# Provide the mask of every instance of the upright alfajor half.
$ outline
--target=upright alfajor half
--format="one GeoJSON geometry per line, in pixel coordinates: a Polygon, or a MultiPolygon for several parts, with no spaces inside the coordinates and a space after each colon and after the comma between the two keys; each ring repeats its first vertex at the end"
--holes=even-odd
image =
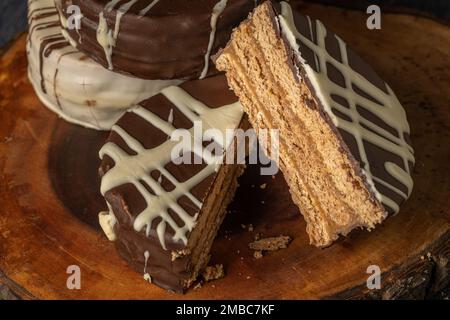
{"type": "Polygon", "coordinates": [[[400,206],[410,195],[413,187],[412,170],[414,163],[414,153],[410,140],[410,130],[405,111],[389,85],[338,36],[329,30],[319,21],[294,11],[288,2],[266,1],[255,10],[252,15],[235,30],[229,43],[216,59],[217,68],[226,72],[229,83],[238,96],[255,129],[279,129],[280,143],[280,166],[288,184],[294,202],[298,205],[308,224],[307,229],[312,244],[319,246],[328,246],[341,235],[345,235],[355,228],[373,228],[390,214],[395,214],[400,210],[400,206]]]}

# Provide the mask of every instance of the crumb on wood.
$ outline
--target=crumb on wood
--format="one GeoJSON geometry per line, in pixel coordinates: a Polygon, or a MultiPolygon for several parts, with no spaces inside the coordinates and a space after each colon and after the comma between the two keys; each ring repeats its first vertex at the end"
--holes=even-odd
{"type": "Polygon", "coordinates": [[[219,279],[225,277],[224,268],[222,264],[217,264],[215,265],[206,267],[202,274],[203,279],[207,282],[219,279]]]}
{"type": "Polygon", "coordinates": [[[248,230],[249,232],[253,232],[254,230],[254,228],[252,224],[249,224],[248,226],[248,230]]]}
{"type": "Polygon", "coordinates": [[[281,235],[277,237],[275,237],[261,238],[250,243],[249,245],[250,249],[260,251],[275,251],[281,249],[287,248],[292,239],[288,236],[281,235]]]}
{"type": "Polygon", "coordinates": [[[201,281],[197,283],[193,288],[193,290],[197,290],[201,288],[202,286],[202,282],[201,281]]]}
{"type": "Polygon", "coordinates": [[[267,183],[264,183],[260,185],[260,189],[266,189],[267,185],[267,183]]]}
{"type": "Polygon", "coordinates": [[[254,258],[257,259],[261,259],[263,256],[262,251],[258,250],[256,251],[254,251],[254,258]]]}

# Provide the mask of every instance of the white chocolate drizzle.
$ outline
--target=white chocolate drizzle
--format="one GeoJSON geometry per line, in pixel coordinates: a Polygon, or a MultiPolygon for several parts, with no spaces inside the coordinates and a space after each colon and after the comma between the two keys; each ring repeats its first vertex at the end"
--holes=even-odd
{"type": "Polygon", "coordinates": [[[99,20],[97,30],[97,41],[104,51],[107,61],[109,70],[113,70],[112,58],[113,50],[117,43],[117,39],[119,34],[122,17],[126,14],[137,1],[138,0],[131,0],[125,3],[120,6],[116,13],[116,17],[115,22],[114,31],[108,27],[107,20],[104,15],[104,11],[109,12],[113,10],[120,0],[112,0],[106,4],[104,9],[99,15],[99,20]]]}
{"type": "Polygon", "coordinates": [[[150,255],[149,251],[145,251],[144,254],[144,260],[145,258],[144,265],[144,275],[143,277],[147,282],[152,283],[152,279],[149,273],[147,272],[148,264],[149,259],[150,255]]]}
{"type": "Polygon", "coordinates": [[[174,116],[173,109],[173,107],[170,111],[168,118],[168,122],[169,124],[173,124],[174,116]]]}
{"type": "MultiPolygon", "coordinates": [[[[383,204],[398,212],[400,206],[389,196],[377,189],[375,182],[387,188],[404,199],[408,198],[412,191],[413,183],[408,163],[414,163],[413,149],[406,141],[404,135],[410,132],[405,112],[391,88],[386,84],[388,93],[384,92],[349,66],[346,43],[336,35],[342,58],[342,62],[337,60],[327,52],[325,45],[326,29],[320,21],[316,20],[317,45],[298,31],[294,22],[292,10],[289,4],[281,1],[281,13],[278,17],[279,24],[282,32],[297,56],[323,107],[335,126],[351,134],[356,140],[360,156],[362,161],[361,168],[367,182],[377,199],[383,204]],[[400,157],[404,165],[404,169],[391,161],[384,164],[386,171],[393,177],[402,183],[408,190],[407,194],[395,186],[379,177],[375,176],[371,171],[371,166],[364,145],[364,140],[400,157]],[[363,106],[368,110],[397,131],[399,136],[396,136],[384,128],[360,116],[357,110],[357,105],[363,106]],[[314,53],[316,64],[321,72],[316,72],[301,56],[298,40],[311,49],[314,53]],[[339,86],[327,77],[327,62],[331,64],[342,73],[345,79],[345,89],[339,86]],[[380,105],[369,99],[358,94],[351,89],[353,83],[382,104],[380,105]],[[340,105],[332,100],[331,95],[337,95],[346,99],[349,104],[349,108],[340,105]],[[332,112],[333,107],[352,121],[337,116],[332,112]]],[[[312,31],[311,21],[308,16],[308,22],[312,31]]]]}
{"type": "Polygon", "coordinates": [[[77,43],[69,34],[66,29],[68,28],[68,23],[67,18],[63,15],[65,14],[60,13],[59,15],[62,28],[61,31],[62,34],[67,41],[69,41],[70,45],[75,48],[77,47],[77,43]]]}
{"type": "Polygon", "coordinates": [[[139,12],[138,16],[141,17],[145,16],[159,1],[160,0],[154,0],[144,8],[141,10],[139,12]]]}
{"type": "Polygon", "coordinates": [[[116,220],[115,216],[112,214],[110,214],[111,210],[107,211],[103,211],[99,213],[99,223],[107,238],[111,241],[115,241],[116,239],[116,235],[114,231],[114,227],[117,221],[116,220]]]}
{"type": "MultiPolygon", "coordinates": [[[[197,150],[195,146],[203,142],[193,140],[197,139],[193,126],[189,131],[192,142],[191,152],[204,159],[206,166],[194,176],[183,182],[179,182],[164,166],[171,161],[172,150],[179,142],[174,140],[167,140],[155,148],[147,149],[136,139],[119,126],[115,125],[112,130],[120,136],[130,149],[134,151],[137,155],[129,155],[113,142],[106,143],[99,152],[100,159],[107,155],[114,161],[115,165],[103,176],[101,184],[101,193],[105,196],[107,192],[119,186],[130,183],[134,185],[146,203],[146,207],[135,219],[133,225],[136,232],[145,231],[149,237],[153,220],[158,217],[162,219],[155,229],[162,248],[166,250],[166,228],[168,224],[174,231],[173,241],[187,244],[187,233],[193,230],[197,221],[198,212],[193,216],[189,215],[176,201],[182,196],[187,196],[200,211],[203,204],[189,191],[195,186],[208,177],[216,172],[222,161],[223,155],[213,155],[197,150]],[[160,178],[154,179],[150,174],[153,170],[157,170],[176,187],[170,192],[164,190],[160,183],[160,178]],[[169,208],[176,213],[184,225],[179,227],[168,212],[169,208]],[[152,189],[154,194],[150,193],[143,184],[142,181],[152,189]]],[[[225,151],[228,146],[220,137],[219,132],[224,136],[227,129],[234,129],[238,127],[243,113],[242,108],[239,102],[217,108],[211,108],[193,97],[179,87],[173,86],[165,89],[161,92],[167,99],[193,123],[201,121],[203,130],[213,129],[212,137],[225,151]]],[[[175,129],[172,116],[167,120],[163,120],[145,108],[140,107],[129,110],[171,137],[175,129]]],[[[114,215],[111,210],[110,214],[114,215]]]]}
{"type": "Polygon", "coordinates": [[[217,23],[218,19],[222,13],[225,9],[227,4],[227,0],[220,0],[214,7],[211,16],[211,22],[210,20],[211,29],[208,46],[207,49],[206,53],[204,57],[204,67],[201,74],[199,79],[204,79],[206,76],[209,68],[211,52],[214,44],[217,26],[217,23]]]}
{"type": "Polygon", "coordinates": [[[106,10],[104,11],[111,12],[114,8],[114,7],[122,0],[112,0],[106,4],[104,9],[106,10]]]}
{"type": "Polygon", "coordinates": [[[113,70],[112,59],[112,49],[115,44],[114,37],[113,39],[112,30],[108,29],[107,21],[105,17],[103,12],[100,12],[96,38],[99,45],[103,48],[108,65],[108,70],[113,70]]]}
{"type": "Polygon", "coordinates": [[[137,1],[138,0],[132,0],[128,2],[119,7],[119,8],[116,15],[116,19],[114,33],[114,37],[115,45],[117,42],[118,34],[119,34],[122,17],[126,14],[137,1]]]}

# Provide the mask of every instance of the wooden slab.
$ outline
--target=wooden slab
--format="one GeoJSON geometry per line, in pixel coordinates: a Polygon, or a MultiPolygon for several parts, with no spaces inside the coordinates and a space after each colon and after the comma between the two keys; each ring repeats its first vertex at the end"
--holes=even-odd
{"type": "Polygon", "coordinates": [[[213,261],[225,264],[227,276],[184,295],[171,294],[145,282],[118,257],[113,246],[100,232],[96,222],[97,212],[105,206],[98,193],[97,152],[106,135],[65,123],[43,107],[36,97],[26,77],[25,36],[20,37],[0,58],[0,282],[22,299],[98,299],[121,298],[153,299],[220,298],[282,299],[313,298],[356,298],[365,297],[386,298],[423,297],[449,284],[450,194],[450,29],[427,19],[401,15],[383,15],[381,31],[370,31],[365,28],[366,14],[315,5],[301,7],[305,12],[319,18],[351,44],[390,84],[407,110],[412,129],[412,137],[416,152],[415,187],[411,198],[397,215],[372,232],[356,231],[347,238],[326,249],[318,249],[309,245],[305,230],[305,224],[291,200],[282,176],[260,177],[257,166],[250,168],[242,179],[240,188],[212,251],[213,261]],[[283,234],[291,235],[295,239],[288,249],[269,254],[256,261],[247,245],[259,231],[268,236],[283,234]],[[369,291],[366,286],[367,266],[376,264],[382,269],[382,289],[369,291]],[[81,290],[68,290],[66,268],[75,264],[81,267],[81,290]],[[241,224],[254,224],[254,232],[242,229],[241,224]],[[258,187],[267,182],[265,190],[258,187]]]}

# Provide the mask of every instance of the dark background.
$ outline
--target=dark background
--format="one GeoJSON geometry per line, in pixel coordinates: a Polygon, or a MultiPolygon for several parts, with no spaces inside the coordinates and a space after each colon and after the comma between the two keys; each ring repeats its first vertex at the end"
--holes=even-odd
{"type": "MultiPolygon", "coordinates": [[[[366,10],[367,6],[371,4],[379,4],[383,12],[402,12],[423,15],[433,18],[441,22],[448,24],[450,23],[450,0],[358,0],[310,0],[304,2],[319,2],[327,4],[338,5],[353,9],[366,10]]],[[[27,22],[26,19],[26,0],[0,0],[0,47],[4,46],[11,39],[19,32],[25,30],[27,22]]]]}

